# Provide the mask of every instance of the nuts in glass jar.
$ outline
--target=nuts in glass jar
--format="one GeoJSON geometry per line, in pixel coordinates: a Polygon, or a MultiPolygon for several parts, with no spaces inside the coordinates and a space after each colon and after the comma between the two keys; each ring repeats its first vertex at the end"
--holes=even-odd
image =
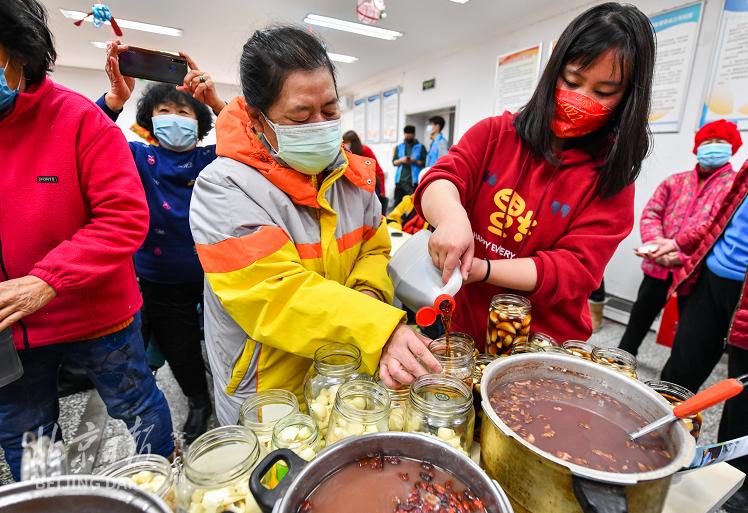
{"type": "Polygon", "coordinates": [[[592,361],[592,353],[595,347],[595,346],[586,342],[578,340],[569,340],[563,343],[562,347],[570,351],[572,355],[582,358],[586,360],[592,361]]]}
{"type": "Polygon", "coordinates": [[[513,345],[519,343],[527,342],[531,325],[531,303],[527,298],[513,294],[500,294],[493,297],[490,305],[486,344],[486,352],[490,354],[509,354],[513,345]]]}

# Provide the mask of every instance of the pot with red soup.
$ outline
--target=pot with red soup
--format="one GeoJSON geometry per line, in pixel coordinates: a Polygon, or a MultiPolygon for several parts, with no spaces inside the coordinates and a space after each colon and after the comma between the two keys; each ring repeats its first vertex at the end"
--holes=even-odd
{"type": "Polygon", "coordinates": [[[250,488],[264,513],[339,513],[345,512],[368,513],[447,513],[451,511],[466,513],[513,513],[506,495],[471,459],[442,442],[422,434],[388,432],[348,438],[325,449],[310,463],[303,461],[292,452],[281,450],[271,453],[254,471],[250,481],[250,488]],[[270,491],[261,485],[261,476],[278,461],[286,461],[289,471],[277,487],[270,491]]]}
{"type": "Polygon", "coordinates": [[[481,466],[506,492],[516,513],[661,513],[673,474],[692,461],[695,449],[694,440],[680,422],[635,442],[628,438],[629,433],[669,413],[671,406],[654,390],[611,369],[580,359],[544,353],[532,353],[495,361],[485,369],[482,382],[484,420],[481,432],[481,466]]]}

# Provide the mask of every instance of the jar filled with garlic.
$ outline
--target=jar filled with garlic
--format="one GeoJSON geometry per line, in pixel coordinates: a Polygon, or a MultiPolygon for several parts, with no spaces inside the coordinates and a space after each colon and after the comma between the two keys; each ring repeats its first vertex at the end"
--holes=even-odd
{"type": "Polygon", "coordinates": [[[376,383],[362,380],[353,380],[341,385],[338,391],[330,418],[326,441],[328,446],[347,437],[380,432],[387,432],[389,428],[390,398],[388,391],[376,383]]]}
{"type": "Polygon", "coordinates": [[[409,398],[409,388],[407,385],[397,389],[392,389],[388,387],[382,382],[380,380],[379,385],[386,389],[390,397],[390,409],[388,425],[389,431],[400,432],[404,431],[407,409],[409,398]]]}
{"type": "Polygon", "coordinates": [[[486,345],[486,352],[490,354],[510,354],[513,345],[527,342],[531,326],[531,302],[525,297],[513,294],[499,294],[492,298],[489,310],[486,345]]]}
{"type": "Polygon", "coordinates": [[[322,438],[318,427],[315,421],[308,415],[298,413],[289,416],[279,421],[275,426],[273,433],[273,450],[277,449],[286,448],[290,449],[306,461],[311,461],[322,448],[322,438]]]}
{"type": "Polygon", "coordinates": [[[296,396],[289,391],[281,389],[269,389],[251,395],[245,400],[240,409],[239,419],[238,423],[251,429],[257,436],[263,450],[266,454],[272,450],[272,440],[274,427],[281,419],[300,412],[298,400],[296,396]]]}
{"type": "Polygon", "coordinates": [[[331,343],[318,348],[315,352],[314,361],[305,378],[304,385],[304,397],[307,407],[307,411],[317,424],[324,440],[326,438],[330,415],[333,408],[338,390],[343,383],[356,379],[371,379],[368,375],[361,371],[361,352],[355,345],[344,343],[331,343]]]}
{"type": "Polygon", "coordinates": [[[595,346],[584,341],[578,340],[568,340],[563,343],[562,347],[570,352],[574,356],[582,358],[586,360],[592,361],[592,353],[595,347],[595,346]]]}
{"type": "Polygon", "coordinates": [[[611,347],[595,347],[592,352],[592,361],[599,364],[613,369],[633,379],[638,379],[637,370],[637,360],[632,354],[622,349],[611,347]]]}
{"type": "Polygon", "coordinates": [[[99,475],[120,480],[126,485],[138,488],[162,498],[172,511],[176,511],[176,503],[174,486],[175,482],[173,468],[168,460],[162,456],[155,454],[138,454],[117,462],[102,470],[99,475]]]}
{"type": "Polygon", "coordinates": [[[418,377],[410,386],[408,411],[406,423],[406,431],[424,433],[442,440],[454,448],[469,455],[474,435],[475,415],[472,392],[464,382],[451,376],[431,374],[418,377]]]}
{"type": "Polygon", "coordinates": [[[249,480],[251,473],[260,461],[261,451],[257,437],[252,430],[246,427],[229,425],[216,428],[205,433],[195,440],[184,453],[182,470],[176,488],[178,513],[222,513],[228,511],[235,513],[262,513],[249,489],[249,480]]]}

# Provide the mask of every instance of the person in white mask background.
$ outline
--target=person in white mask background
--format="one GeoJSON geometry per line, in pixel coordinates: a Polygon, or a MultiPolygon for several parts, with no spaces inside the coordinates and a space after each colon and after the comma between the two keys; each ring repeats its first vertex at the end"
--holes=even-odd
{"type": "MultiPolygon", "coordinates": [[[[685,258],[680,252],[673,252],[655,260],[646,258],[648,253],[640,250],[656,248],[655,240],[663,238],[669,239],[710,222],[722,204],[735,176],[730,160],[742,145],[742,138],[735,124],[725,120],[718,120],[705,125],[696,133],[693,151],[697,161],[693,169],[671,175],[659,185],[643,210],[640,222],[642,246],[635,253],[642,258],[642,269],[644,276],[625,331],[618,346],[636,356],[640,346],[656,317],[666,304],[669,289],[681,271],[685,258]]],[[[683,312],[691,286],[678,290],[678,310],[683,312]]]]}
{"type": "MultiPolygon", "coordinates": [[[[217,92],[211,76],[200,69],[188,55],[182,54],[187,60],[190,68],[182,86],[156,83],[146,88],[138,101],[136,117],[137,124],[144,130],[150,143],[128,142],[145,190],[150,212],[149,235],[135,256],[135,267],[144,300],[143,314],[144,340],[154,340],[163,354],[189,404],[188,416],[182,428],[187,442],[191,442],[206,430],[212,410],[201,347],[202,336],[198,307],[202,301],[204,277],[194,246],[189,226],[189,207],[194,183],[199,173],[216,158],[215,145],[197,146],[212,128],[212,111],[216,116],[226,105],[217,92]]],[[[108,43],[105,69],[110,82],[110,90],[96,102],[114,122],[134,92],[135,80],[120,73],[118,55],[129,48],[118,41],[108,43]]]]}
{"type": "Polygon", "coordinates": [[[392,306],[393,288],[386,271],[391,244],[375,189],[375,161],[344,150],[334,68],[321,42],[311,33],[296,27],[275,27],[255,32],[245,45],[239,66],[243,96],[230,102],[216,123],[218,159],[205,168],[196,181],[189,222],[206,278],[205,304],[206,344],[213,377],[217,415],[221,424],[235,424],[243,400],[255,393],[274,388],[290,390],[303,401],[303,381],[317,350],[331,342],[348,344],[352,366],[373,375],[381,361],[385,383],[408,383],[418,375],[441,370],[422,337],[404,324],[406,313],[392,306]]]}

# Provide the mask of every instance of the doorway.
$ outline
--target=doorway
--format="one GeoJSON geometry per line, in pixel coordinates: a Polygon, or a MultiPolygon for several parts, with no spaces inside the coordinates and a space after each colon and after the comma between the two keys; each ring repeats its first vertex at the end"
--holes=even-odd
{"type": "Polygon", "coordinates": [[[429,134],[427,130],[428,123],[428,119],[434,116],[441,116],[445,121],[445,126],[442,132],[447,139],[448,145],[450,148],[454,141],[455,114],[456,110],[455,106],[448,107],[407,114],[405,118],[405,124],[414,126],[416,130],[416,138],[428,149],[430,145],[430,141],[429,134]]]}

